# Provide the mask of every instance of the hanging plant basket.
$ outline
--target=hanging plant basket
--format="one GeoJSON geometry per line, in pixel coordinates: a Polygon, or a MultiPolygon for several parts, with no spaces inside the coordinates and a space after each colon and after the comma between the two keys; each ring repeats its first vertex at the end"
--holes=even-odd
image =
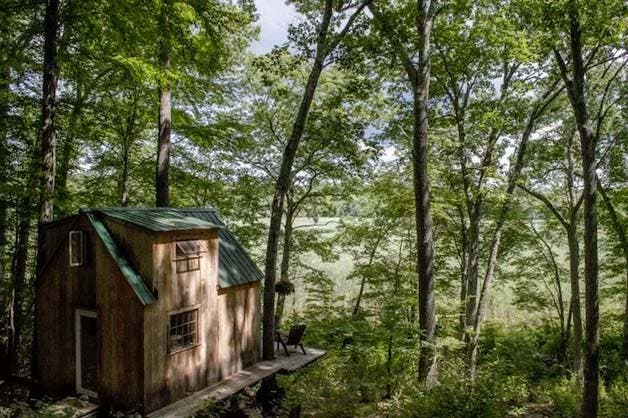
{"type": "Polygon", "coordinates": [[[281,295],[288,295],[294,292],[294,284],[287,280],[281,280],[275,284],[275,292],[281,295]]]}

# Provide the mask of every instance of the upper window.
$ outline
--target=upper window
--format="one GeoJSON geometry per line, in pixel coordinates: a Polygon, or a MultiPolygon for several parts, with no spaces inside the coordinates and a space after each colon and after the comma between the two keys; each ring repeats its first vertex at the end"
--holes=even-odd
{"type": "Polygon", "coordinates": [[[70,266],[79,266],[83,265],[84,259],[83,231],[70,231],[69,236],[69,258],[70,266]]]}
{"type": "Polygon", "coordinates": [[[176,242],[176,256],[175,254],[176,269],[177,273],[180,273],[198,270],[200,269],[200,261],[201,253],[205,252],[206,250],[201,240],[184,240],[176,242]]]}
{"type": "Polygon", "coordinates": [[[170,315],[168,350],[171,353],[189,347],[196,345],[198,341],[198,308],[190,308],[182,312],[172,313],[170,315]]]}

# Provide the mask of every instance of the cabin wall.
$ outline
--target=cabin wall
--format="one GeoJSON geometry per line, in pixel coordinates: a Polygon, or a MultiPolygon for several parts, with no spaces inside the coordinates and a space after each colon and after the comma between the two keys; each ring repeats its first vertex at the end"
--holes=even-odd
{"type": "Polygon", "coordinates": [[[146,307],[144,317],[144,354],[145,368],[144,387],[145,399],[144,412],[150,412],[185,396],[190,392],[196,391],[219,379],[218,356],[218,297],[217,290],[218,248],[217,231],[204,231],[192,234],[164,233],[157,235],[153,250],[153,287],[157,289],[159,297],[156,303],[146,307]],[[168,352],[169,315],[172,311],[193,306],[198,306],[198,345],[173,353],[168,352]],[[175,240],[196,239],[206,242],[207,252],[202,254],[199,270],[176,274],[175,251],[175,240]]]}
{"type": "Polygon", "coordinates": [[[143,403],[143,339],[142,335],[144,306],[140,303],[132,288],[124,278],[102,242],[98,240],[95,246],[97,268],[96,273],[99,334],[99,402],[118,410],[127,411],[132,409],[141,410],[143,403]]]}
{"type": "Polygon", "coordinates": [[[77,220],[74,216],[71,223],[65,222],[56,223],[45,229],[46,255],[48,260],[43,273],[36,281],[36,297],[35,322],[37,370],[36,374],[42,385],[48,392],[61,394],[74,393],[76,388],[75,369],[75,312],[77,308],[95,309],[96,305],[95,265],[93,248],[96,237],[87,219],[83,217],[77,220]],[[67,237],[70,230],[83,230],[85,242],[84,265],[69,267],[69,241],[67,237]]]}
{"type": "Polygon", "coordinates": [[[52,252],[49,263],[36,283],[36,322],[38,378],[43,388],[53,394],[76,394],[75,314],[78,308],[96,311],[98,316],[99,361],[99,401],[120,409],[129,409],[141,406],[143,391],[143,357],[142,332],[143,308],[132,289],[123,277],[86,217],[82,215],[74,225],[63,222],[49,228],[44,232],[48,250],[52,252]],[[73,267],[69,266],[69,245],[68,234],[71,229],[84,231],[84,265],[73,267]]]}
{"type": "Polygon", "coordinates": [[[219,291],[220,354],[220,370],[221,378],[225,378],[237,372],[254,364],[259,361],[260,347],[260,281],[249,284],[227,288],[219,291]]]}

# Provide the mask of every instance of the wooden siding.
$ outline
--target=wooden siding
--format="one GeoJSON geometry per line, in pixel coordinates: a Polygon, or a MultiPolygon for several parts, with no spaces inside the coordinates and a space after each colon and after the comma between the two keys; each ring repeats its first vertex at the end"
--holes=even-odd
{"type": "Polygon", "coordinates": [[[87,220],[83,218],[78,220],[71,229],[84,231],[85,247],[85,263],[81,266],[69,267],[69,243],[67,237],[70,227],[69,223],[58,223],[45,230],[45,240],[48,250],[55,253],[48,263],[42,275],[36,283],[36,317],[38,377],[43,387],[55,394],[75,392],[75,310],[79,307],[94,308],[96,303],[95,265],[93,261],[93,232],[87,220]]]}
{"type": "Polygon", "coordinates": [[[155,303],[144,308],[145,381],[145,412],[149,412],[185,396],[189,393],[200,389],[217,380],[219,375],[216,367],[218,354],[216,349],[218,337],[218,324],[216,320],[218,312],[217,295],[218,244],[216,231],[205,231],[195,234],[173,233],[162,233],[157,235],[153,248],[153,287],[157,289],[158,297],[155,303]],[[169,315],[172,311],[198,305],[198,345],[175,353],[168,353],[169,315]],[[175,241],[188,239],[197,239],[203,241],[207,249],[201,256],[199,270],[176,274],[175,251],[175,241]]]}
{"type": "Polygon", "coordinates": [[[97,241],[95,248],[97,264],[96,276],[97,280],[97,301],[98,311],[100,364],[99,385],[98,393],[100,402],[117,410],[141,409],[143,392],[143,340],[141,331],[143,327],[143,306],[114,263],[101,241],[97,241]]]}
{"type": "Polygon", "coordinates": [[[42,385],[47,391],[57,394],[73,394],[76,390],[75,313],[77,308],[92,309],[98,313],[99,365],[100,374],[98,391],[99,401],[118,409],[129,409],[141,406],[143,376],[142,361],[142,306],[93,230],[85,216],[81,216],[70,230],[83,230],[85,239],[85,262],[83,266],[69,267],[69,242],[67,238],[70,228],[67,223],[60,223],[46,229],[45,241],[49,243],[56,243],[57,250],[36,284],[36,309],[38,377],[42,385]]]}
{"type": "Polygon", "coordinates": [[[259,334],[260,320],[260,282],[254,282],[249,284],[221,290],[218,298],[220,315],[219,319],[220,329],[220,375],[223,379],[235,373],[254,364],[259,360],[260,346],[259,334]]]}

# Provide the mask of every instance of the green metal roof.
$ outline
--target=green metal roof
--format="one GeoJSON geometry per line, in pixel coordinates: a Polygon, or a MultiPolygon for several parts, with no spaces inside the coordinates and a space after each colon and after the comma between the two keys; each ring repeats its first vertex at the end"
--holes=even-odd
{"type": "Polygon", "coordinates": [[[143,280],[123,254],[105,225],[99,218],[96,213],[85,211],[84,212],[111,256],[118,266],[121,272],[140,300],[143,305],[148,305],[154,303],[156,299],[143,280]]]}
{"type": "Polygon", "coordinates": [[[177,209],[169,208],[93,208],[83,210],[86,212],[94,212],[115,219],[130,223],[142,228],[155,232],[180,231],[189,230],[208,229],[206,230],[221,228],[221,226],[200,218],[188,216],[177,209]]]}
{"type": "Polygon", "coordinates": [[[182,209],[176,208],[95,208],[93,209],[85,209],[84,212],[122,220],[152,231],[160,232],[178,230],[203,229],[219,229],[219,269],[218,273],[219,287],[226,288],[258,281],[264,278],[262,273],[236,238],[220,219],[216,210],[212,208],[186,208],[182,209]]]}
{"type": "Polygon", "coordinates": [[[212,208],[205,208],[201,209],[177,209],[178,212],[186,216],[200,219],[223,227],[219,232],[219,287],[224,288],[259,281],[263,279],[263,274],[237,240],[235,236],[228,230],[220,219],[216,210],[212,208]]]}

